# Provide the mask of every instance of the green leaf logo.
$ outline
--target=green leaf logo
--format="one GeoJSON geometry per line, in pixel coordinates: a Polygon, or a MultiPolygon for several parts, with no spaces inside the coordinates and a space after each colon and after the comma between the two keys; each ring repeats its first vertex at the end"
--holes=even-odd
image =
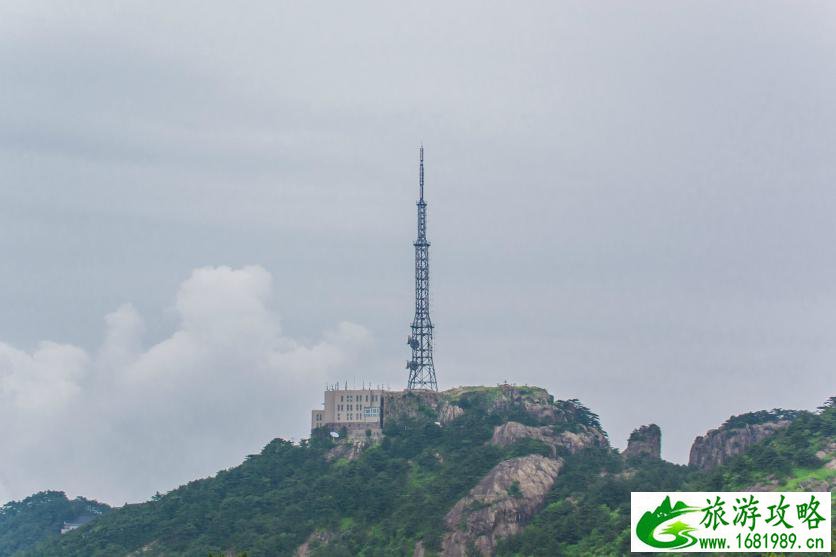
{"type": "Polygon", "coordinates": [[[665,541],[659,540],[654,536],[656,528],[672,519],[684,514],[699,511],[699,507],[691,507],[680,501],[672,506],[668,495],[659,506],[652,512],[645,512],[636,525],[636,535],[644,543],[654,548],[671,549],[683,549],[696,544],[697,539],[689,533],[695,530],[695,528],[681,521],[677,521],[667,526],[660,534],[665,535],[672,535],[673,539],[665,541]]]}

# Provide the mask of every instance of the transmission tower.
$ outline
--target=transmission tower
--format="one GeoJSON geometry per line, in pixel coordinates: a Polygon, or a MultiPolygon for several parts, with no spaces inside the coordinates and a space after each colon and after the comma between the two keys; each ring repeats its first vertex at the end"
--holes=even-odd
{"type": "Polygon", "coordinates": [[[412,358],[406,364],[409,374],[407,389],[426,389],[437,391],[436,373],[434,368],[432,352],[433,325],[430,318],[429,307],[429,243],[426,237],[426,203],[424,199],[424,150],[422,145],[419,152],[419,199],[417,203],[417,238],[414,243],[415,251],[415,316],[411,326],[411,334],[406,342],[412,348],[412,358]]]}

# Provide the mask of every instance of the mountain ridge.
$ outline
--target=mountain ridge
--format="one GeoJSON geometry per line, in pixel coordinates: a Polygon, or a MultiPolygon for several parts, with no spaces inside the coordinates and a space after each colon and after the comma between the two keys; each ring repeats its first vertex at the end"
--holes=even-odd
{"type": "Polygon", "coordinates": [[[652,427],[652,450],[623,454],[612,448],[595,414],[576,400],[557,401],[542,388],[506,386],[470,387],[438,393],[408,393],[389,409],[382,437],[344,450],[345,442],[333,440],[324,429],[297,445],[276,438],[257,455],[250,455],[241,465],[189,483],[151,501],[119,508],[76,530],[8,555],[22,556],[173,555],[193,556],[246,554],[250,557],[281,555],[451,555],[619,555],[629,551],[629,491],[717,489],[755,485],[766,489],[833,486],[836,463],[836,414],[832,398],[816,413],[798,412],[788,425],[707,472],[666,462],[653,455],[658,440],[652,427]]]}

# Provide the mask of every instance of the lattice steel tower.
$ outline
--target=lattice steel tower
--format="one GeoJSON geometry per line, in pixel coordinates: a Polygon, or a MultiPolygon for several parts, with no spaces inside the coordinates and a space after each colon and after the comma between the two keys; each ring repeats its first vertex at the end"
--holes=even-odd
{"type": "Polygon", "coordinates": [[[419,152],[419,199],[417,203],[417,238],[414,243],[415,249],[415,316],[411,326],[411,334],[408,338],[407,343],[412,349],[412,358],[408,361],[406,366],[409,371],[409,376],[407,389],[426,389],[437,391],[436,375],[433,363],[432,348],[432,337],[433,327],[429,312],[429,243],[426,237],[426,203],[424,199],[424,182],[423,145],[419,152]]]}

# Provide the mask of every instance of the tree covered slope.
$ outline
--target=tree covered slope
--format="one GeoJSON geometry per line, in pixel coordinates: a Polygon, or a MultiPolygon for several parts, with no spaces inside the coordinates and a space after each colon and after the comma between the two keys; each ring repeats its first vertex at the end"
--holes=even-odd
{"type": "Polygon", "coordinates": [[[30,548],[36,544],[59,536],[62,530],[74,527],[90,521],[108,512],[111,508],[104,504],[82,498],[68,499],[63,492],[48,491],[38,493],[18,502],[12,502],[0,507],[0,556],[12,555],[30,548]]]}

